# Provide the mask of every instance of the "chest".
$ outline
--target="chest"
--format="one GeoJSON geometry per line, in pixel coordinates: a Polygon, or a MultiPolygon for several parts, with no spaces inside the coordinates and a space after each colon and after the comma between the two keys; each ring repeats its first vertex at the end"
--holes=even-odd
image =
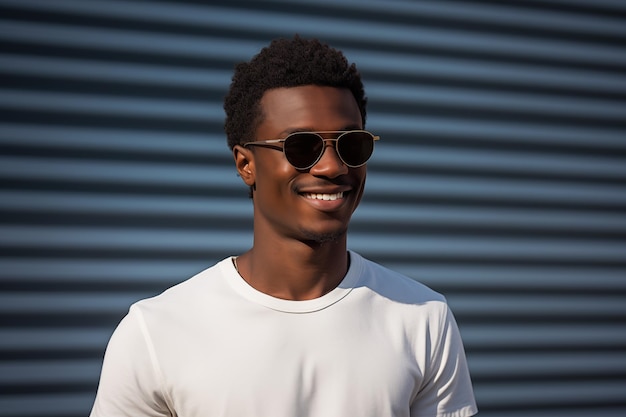
{"type": "Polygon", "coordinates": [[[410,335],[400,326],[389,326],[386,318],[355,312],[335,315],[327,314],[282,314],[270,311],[232,319],[224,317],[214,323],[199,327],[200,333],[194,337],[181,337],[181,340],[193,340],[180,357],[168,359],[164,372],[172,398],[181,415],[236,415],[311,416],[356,415],[364,416],[407,415],[414,392],[421,382],[422,372],[417,361],[410,335]]]}

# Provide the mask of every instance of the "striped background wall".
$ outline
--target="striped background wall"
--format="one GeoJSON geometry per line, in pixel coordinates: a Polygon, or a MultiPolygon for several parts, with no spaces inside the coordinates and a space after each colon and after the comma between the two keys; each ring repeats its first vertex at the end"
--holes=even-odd
{"type": "Polygon", "coordinates": [[[0,0],[0,416],[86,416],[93,401],[104,348],[112,330],[134,300],[155,294],[228,255],[240,253],[251,245],[251,206],[245,187],[236,176],[222,131],[222,101],[235,62],[248,59],[272,38],[294,34],[318,37],[344,50],[362,71],[370,101],[368,128],[383,137],[370,164],[366,196],[353,221],[350,247],[447,295],[461,328],[483,417],[626,416],[626,2],[606,0],[487,1],[311,0],[244,1],[0,0]]]}

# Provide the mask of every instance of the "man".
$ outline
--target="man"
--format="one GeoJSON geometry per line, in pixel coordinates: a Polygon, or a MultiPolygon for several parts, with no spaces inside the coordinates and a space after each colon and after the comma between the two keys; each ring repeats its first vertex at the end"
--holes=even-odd
{"type": "Polygon", "coordinates": [[[93,416],[225,416],[310,417],[387,416],[463,417],[475,414],[476,408],[459,331],[443,297],[422,285],[367,260],[347,249],[347,231],[350,218],[363,196],[367,163],[377,137],[365,131],[366,103],[362,82],[354,64],[349,65],[342,53],[316,41],[298,38],[274,41],[249,62],[238,65],[225,103],[226,117],[225,129],[238,173],[250,189],[254,211],[254,241],[251,249],[239,256],[226,259],[156,297],[136,303],[117,328],[107,348],[93,416]]]}

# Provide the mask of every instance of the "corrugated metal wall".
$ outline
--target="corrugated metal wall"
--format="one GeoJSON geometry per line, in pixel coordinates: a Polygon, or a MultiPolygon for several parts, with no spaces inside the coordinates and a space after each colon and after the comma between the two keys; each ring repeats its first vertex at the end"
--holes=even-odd
{"type": "Polygon", "coordinates": [[[136,1],[0,0],[0,372],[0,416],[86,416],[93,401],[105,343],[132,301],[157,293],[225,256],[245,250],[251,244],[251,209],[246,189],[235,174],[222,131],[222,101],[235,62],[247,59],[275,36],[316,36],[344,50],[363,72],[370,101],[368,128],[383,137],[370,164],[366,197],[354,218],[350,246],[364,255],[403,272],[446,294],[461,325],[482,417],[624,416],[626,405],[626,3],[619,1],[385,1],[359,0],[164,2],[136,1]]]}

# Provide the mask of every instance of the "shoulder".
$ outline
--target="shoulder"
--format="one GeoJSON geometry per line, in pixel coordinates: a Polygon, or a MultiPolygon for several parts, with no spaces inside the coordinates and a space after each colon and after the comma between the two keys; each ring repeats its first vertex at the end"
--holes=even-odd
{"type": "Polygon", "coordinates": [[[382,265],[367,259],[358,254],[351,252],[351,257],[360,265],[362,278],[361,279],[361,285],[386,298],[404,304],[424,304],[429,303],[446,305],[446,300],[444,296],[418,281],[405,275],[390,269],[382,265]]]}
{"type": "Polygon", "coordinates": [[[219,300],[220,296],[224,291],[223,268],[230,262],[230,258],[226,258],[208,268],[152,297],[143,299],[133,304],[132,309],[139,310],[145,316],[155,316],[167,320],[166,317],[174,318],[182,314],[187,314],[196,313],[200,310],[211,306],[215,300],[219,300]]]}

